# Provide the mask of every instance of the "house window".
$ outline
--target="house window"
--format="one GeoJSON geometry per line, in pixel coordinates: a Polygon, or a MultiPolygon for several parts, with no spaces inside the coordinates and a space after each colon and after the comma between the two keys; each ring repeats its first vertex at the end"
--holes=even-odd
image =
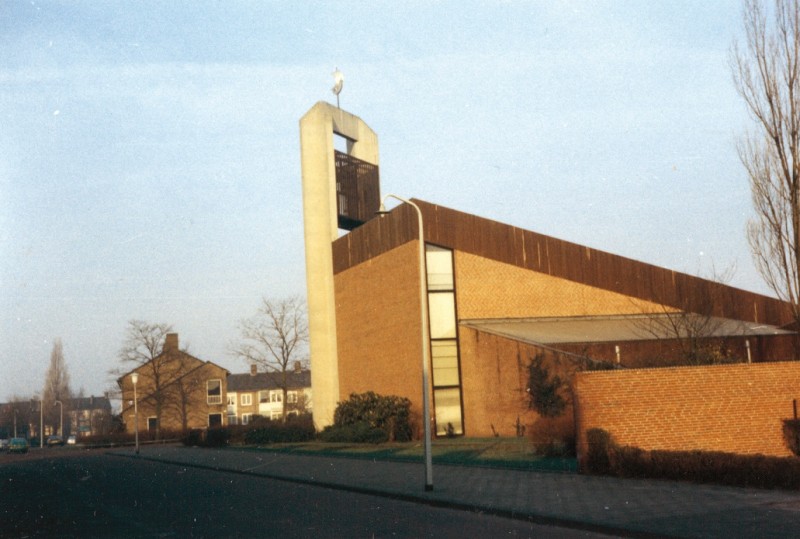
{"type": "Polygon", "coordinates": [[[282,390],[270,390],[269,394],[270,402],[273,403],[279,403],[283,402],[283,394],[282,390]]]}
{"type": "Polygon", "coordinates": [[[217,427],[222,426],[222,414],[218,413],[214,413],[216,414],[209,414],[208,419],[208,423],[209,427],[217,427]]]}
{"type": "Polygon", "coordinates": [[[158,423],[156,417],[148,417],[147,420],[147,430],[151,432],[154,432],[157,428],[158,423]]]}
{"type": "Polygon", "coordinates": [[[237,416],[234,414],[229,413],[227,417],[228,421],[228,425],[236,425],[237,423],[237,416]]]}
{"type": "Polygon", "coordinates": [[[270,392],[266,390],[263,390],[259,392],[259,402],[262,403],[268,403],[269,401],[269,394],[270,392]]]}
{"type": "Polygon", "coordinates": [[[241,424],[243,425],[247,425],[250,421],[252,417],[253,414],[249,413],[246,413],[241,415],[241,424]]]}
{"type": "MultiPolygon", "coordinates": [[[[221,387],[221,380],[217,379],[207,380],[207,404],[222,404],[221,387]]],[[[221,423],[221,417],[220,420],[221,423]]]]}
{"type": "Polygon", "coordinates": [[[235,406],[236,404],[236,398],[235,394],[229,394],[227,398],[227,405],[230,406],[235,406]]]}
{"type": "Polygon", "coordinates": [[[277,420],[282,418],[282,412],[280,411],[271,411],[270,414],[270,419],[273,420],[277,420]]]}
{"type": "Polygon", "coordinates": [[[298,392],[296,391],[288,391],[287,394],[287,403],[296,404],[298,401],[298,392]]]}
{"type": "Polygon", "coordinates": [[[241,405],[244,406],[250,406],[252,403],[252,396],[250,393],[246,393],[241,395],[241,405]]]}

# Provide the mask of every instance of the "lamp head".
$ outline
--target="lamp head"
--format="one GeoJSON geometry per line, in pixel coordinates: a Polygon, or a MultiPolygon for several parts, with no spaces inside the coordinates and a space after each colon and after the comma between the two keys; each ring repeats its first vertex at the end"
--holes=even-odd
{"type": "Polygon", "coordinates": [[[135,372],[131,374],[131,379],[133,384],[136,385],[138,381],[138,378],[139,376],[137,372],[135,372]]]}
{"type": "Polygon", "coordinates": [[[381,202],[379,209],[374,213],[382,217],[390,212],[391,211],[387,210],[384,202],[381,202]]]}

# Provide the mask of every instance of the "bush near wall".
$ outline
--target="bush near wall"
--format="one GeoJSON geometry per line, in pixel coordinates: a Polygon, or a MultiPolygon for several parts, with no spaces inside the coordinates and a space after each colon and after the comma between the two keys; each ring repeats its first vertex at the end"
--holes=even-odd
{"type": "MultiPolygon", "coordinates": [[[[348,400],[339,402],[335,411],[333,428],[326,428],[325,436],[343,436],[350,432],[357,437],[365,436],[371,441],[378,438],[377,433],[370,434],[365,431],[377,429],[384,432],[388,441],[406,442],[411,440],[410,409],[411,404],[409,399],[391,395],[387,396],[379,395],[371,391],[360,394],[352,393],[348,400]],[[333,432],[344,429],[340,434],[333,432]],[[366,429],[363,425],[367,425],[370,429],[366,429]]],[[[354,439],[341,441],[358,441],[354,439]]]]}
{"type": "Polygon", "coordinates": [[[783,434],[787,445],[794,455],[800,455],[800,420],[796,419],[789,419],[783,421],[783,434]]]}
{"type": "Polygon", "coordinates": [[[574,421],[572,414],[564,414],[558,417],[540,417],[530,426],[529,437],[537,454],[547,457],[572,457],[576,456],[574,421]]]}
{"type": "Polygon", "coordinates": [[[601,429],[592,429],[587,432],[588,449],[585,461],[582,465],[582,471],[593,474],[632,478],[648,478],[689,481],[746,487],[773,488],[800,490],[800,458],[757,455],[746,455],[709,451],[686,451],[644,450],[634,447],[617,445],[609,433],[601,429]]]}
{"type": "Polygon", "coordinates": [[[204,429],[192,429],[183,438],[184,445],[203,447],[223,447],[234,444],[264,445],[274,443],[292,443],[313,440],[316,434],[311,415],[307,414],[299,417],[291,416],[285,421],[275,421],[259,416],[254,416],[249,425],[233,425],[204,429]]]}

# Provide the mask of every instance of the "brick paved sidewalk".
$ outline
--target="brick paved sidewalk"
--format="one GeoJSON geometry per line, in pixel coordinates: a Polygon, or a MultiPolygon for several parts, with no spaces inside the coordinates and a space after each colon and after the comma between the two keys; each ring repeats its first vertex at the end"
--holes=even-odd
{"type": "MultiPolygon", "coordinates": [[[[139,457],[182,465],[250,474],[438,505],[479,511],[617,535],[668,537],[800,537],[800,492],[759,490],[664,481],[620,479],[564,473],[548,473],[434,464],[434,491],[425,493],[423,464],[276,453],[243,449],[204,449],[175,446],[143,447],[139,457]]],[[[132,449],[122,449],[109,452],[116,455],[134,457],[132,449]]]]}

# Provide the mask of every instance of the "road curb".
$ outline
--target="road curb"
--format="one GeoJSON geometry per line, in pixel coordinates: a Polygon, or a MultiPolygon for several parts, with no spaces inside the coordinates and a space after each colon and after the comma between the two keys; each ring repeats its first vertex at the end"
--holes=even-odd
{"type": "Polygon", "coordinates": [[[662,538],[677,537],[622,528],[605,524],[527,512],[522,512],[499,508],[488,505],[463,503],[450,500],[432,498],[422,493],[416,494],[342,484],[335,482],[286,476],[265,472],[256,472],[215,465],[210,465],[166,458],[121,453],[108,451],[108,455],[138,460],[148,461],[213,471],[260,477],[296,484],[314,486],[353,493],[377,496],[390,499],[415,503],[442,508],[480,513],[529,522],[539,525],[547,525],[624,537],[639,538],[662,538]]]}

